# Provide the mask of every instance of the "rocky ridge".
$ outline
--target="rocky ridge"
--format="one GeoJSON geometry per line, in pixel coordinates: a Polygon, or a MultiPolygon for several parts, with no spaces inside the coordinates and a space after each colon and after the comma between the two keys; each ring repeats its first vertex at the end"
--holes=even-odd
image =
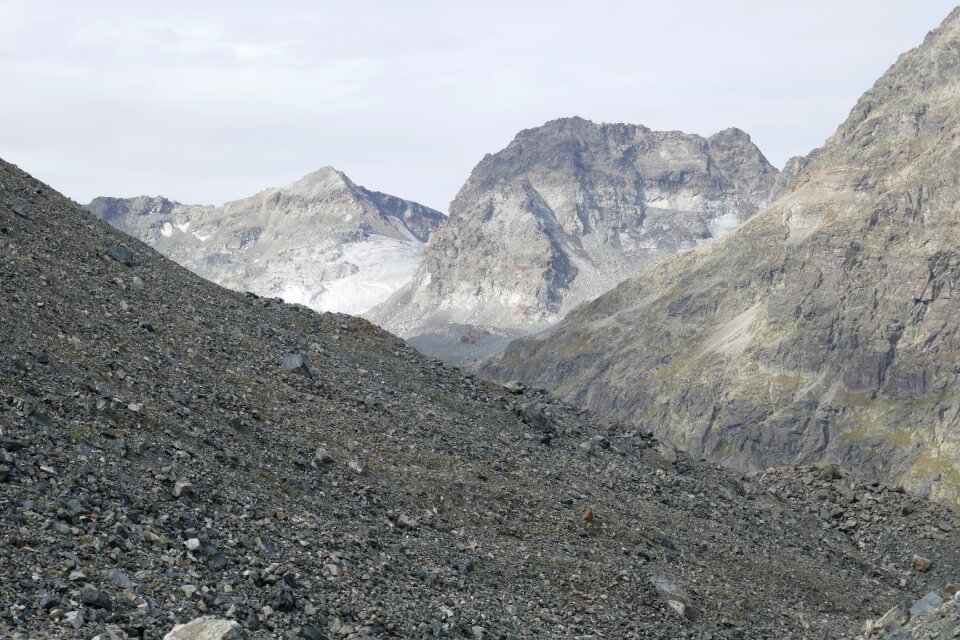
{"type": "Polygon", "coordinates": [[[706,138],[679,132],[657,132],[641,126],[621,124],[596,124],[580,118],[563,118],[520,133],[504,150],[483,158],[451,204],[449,220],[434,235],[410,284],[367,314],[371,320],[406,338],[428,353],[457,361],[496,351],[506,344],[502,337],[534,332],[553,324],[578,305],[597,296],[656,261],[720,237],[753,215],[779,187],[778,171],[769,164],[744,131],[729,129],[706,138]],[[485,334],[479,343],[469,333],[485,334]]]}
{"type": "Polygon", "coordinates": [[[876,483],[864,483],[831,466],[742,476],[679,454],[631,425],[598,420],[534,390],[499,387],[433,361],[363,320],[221,289],[107,225],[9,164],[0,163],[0,559],[0,635],[12,638],[157,638],[197,618],[212,617],[225,632],[268,638],[772,638],[846,638],[905,598],[916,599],[955,580],[960,564],[960,538],[953,515],[942,507],[876,483]]]}
{"type": "Polygon", "coordinates": [[[917,48],[903,55],[856,104],[847,120],[824,145],[795,166],[797,174],[772,205],[728,236],[708,247],[669,259],[570,315],[547,336],[518,341],[485,369],[489,374],[552,389],[568,401],[638,424],[697,456],[748,469],[829,461],[854,465],[864,474],[955,505],[960,504],[960,399],[957,363],[960,359],[960,257],[954,240],[960,232],[960,114],[960,8],[917,48]]]}
{"type": "Polygon", "coordinates": [[[419,264],[423,245],[443,219],[443,214],[418,204],[360,187],[338,170],[326,167],[287,186],[264,190],[256,195],[219,206],[185,205],[162,197],[96,198],[86,207],[103,220],[149,244],[168,257],[209,280],[233,289],[278,297],[316,309],[361,314],[407,283],[419,264]]]}

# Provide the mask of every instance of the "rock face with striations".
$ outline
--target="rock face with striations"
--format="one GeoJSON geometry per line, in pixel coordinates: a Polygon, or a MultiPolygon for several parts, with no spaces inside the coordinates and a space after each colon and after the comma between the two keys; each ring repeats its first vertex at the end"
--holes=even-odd
{"type": "Polygon", "coordinates": [[[457,340],[442,340],[445,329],[456,325],[461,336],[472,327],[512,335],[540,330],[556,322],[574,307],[601,294],[653,262],[721,236],[752,216],[772,193],[778,174],[742,130],[728,129],[707,138],[676,132],[656,132],[641,126],[597,123],[568,117],[520,133],[505,149],[481,160],[451,205],[449,221],[433,236],[412,282],[367,316],[388,329],[442,355],[457,340]]]}
{"type": "Polygon", "coordinates": [[[279,297],[317,309],[360,314],[407,283],[420,261],[423,244],[444,217],[441,213],[418,204],[357,186],[345,174],[328,166],[283,188],[267,189],[254,196],[219,206],[184,205],[161,197],[97,198],[86,207],[106,222],[146,242],[174,260],[213,282],[238,290],[279,297]]]}
{"type": "Polygon", "coordinates": [[[960,225],[960,9],[956,11],[916,49],[905,54],[869,89],[826,145],[796,165],[797,175],[773,204],[735,232],[706,248],[669,259],[572,314],[547,337],[517,341],[487,371],[503,379],[516,378],[557,391],[562,397],[646,427],[690,452],[734,465],[753,468],[825,460],[853,464],[869,475],[957,504],[960,496],[960,255],[957,245],[960,225]]]}
{"type": "Polygon", "coordinates": [[[960,560],[960,531],[947,508],[848,476],[831,467],[742,475],[677,454],[645,433],[574,410],[542,392],[503,388],[438,364],[365,321],[216,287],[104,223],[7,163],[0,161],[0,566],[0,637],[27,638],[321,638],[822,638],[846,638],[905,598],[915,599],[955,579],[960,560]],[[930,561],[923,572],[913,569],[914,555],[930,561]]]}

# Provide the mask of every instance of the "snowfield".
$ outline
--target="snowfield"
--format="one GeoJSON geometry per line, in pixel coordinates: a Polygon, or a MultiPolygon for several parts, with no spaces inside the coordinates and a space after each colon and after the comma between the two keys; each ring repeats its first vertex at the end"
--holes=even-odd
{"type": "Polygon", "coordinates": [[[364,241],[344,245],[341,262],[354,265],[358,270],[351,275],[327,282],[315,289],[309,289],[301,285],[291,284],[285,286],[279,296],[286,302],[302,304],[315,310],[336,312],[359,315],[383,301],[410,281],[422,258],[423,244],[415,241],[402,241],[382,236],[371,236],[364,241]]]}

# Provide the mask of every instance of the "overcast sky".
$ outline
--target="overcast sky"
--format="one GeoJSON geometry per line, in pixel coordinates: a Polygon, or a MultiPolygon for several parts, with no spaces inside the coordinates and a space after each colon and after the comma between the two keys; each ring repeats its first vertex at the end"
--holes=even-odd
{"type": "Polygon", "coordinates": [[[129,2],[0,0],[0,155],[82,203],[97,195],[164,195],[184,202],[219,203],[285,184],[324,165],[334,165],[362,185],[444,209],[482,156],[505,146],[517,132],[557,117],[577,115],[599,122],[628,122],[707,135],[732,125],[745,129],[774,165],[819,146],[844,118],[860,94],[904,51],[914,46],[949,13],[954,3],[933,0],[725,1],[426,1],[355,0],[350,2],[211,1],[129,2]]]}

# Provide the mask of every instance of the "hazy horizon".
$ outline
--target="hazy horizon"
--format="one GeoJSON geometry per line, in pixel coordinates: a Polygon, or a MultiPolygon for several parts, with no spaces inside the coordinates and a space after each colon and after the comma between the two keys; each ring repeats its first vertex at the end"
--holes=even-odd
{"type": "Polygon", "coordinates": [[[444,210],[482,156],[501,149],[520,131],[559,117],[579,116],[597,122],[621,122],[707,135],[734,125],[747,132],[774,166],[819,146],[845,118],[859,96],[905,51],[916,46],[954,7],[948,2],[812,2],[778,6],[752,1],[708,3],[597,2],[587,7],[571,2],[453,4],[433,0],[399,4],[368,0],[341,6],[326,3],[168,2],[161,9],[121,2],[47,3],[7,0],[0,28],[0,74],[11,90],[1,104],[0,156],[82,203],[96,196],[162,195],[182,202],[218,204],[291,182],[328,164],[339,169],[360,185],[444,210]]]}

